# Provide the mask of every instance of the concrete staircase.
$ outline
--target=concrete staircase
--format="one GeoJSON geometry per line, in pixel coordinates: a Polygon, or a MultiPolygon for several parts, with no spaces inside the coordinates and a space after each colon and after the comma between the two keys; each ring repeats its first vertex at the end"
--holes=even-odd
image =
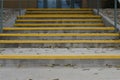
{"type": "Polygon", "coordinates": [[[90,48],[97,47],[118,47],[120,42],[119,37],[119,33],[115,33],[114,30],[116,29],[112,26],[105,26],[104,21],[103,23],[102,17],[93,13],[92,9],[87,8],[79,9],[78,8],[74,9],[50,9],[52,8],[46,9],[38,9],[30,8],[32,9],[27,9],[25,15],[19,16],[18,16],[13,28],[9,27],[4,28],[4,33],[0,34],[0,35],[2,39],[0,41],[1,47],[9,48],[10,47],[17,48],[15,47],[32,48],[75,48],[81,48],[85,47],[90,48]]]}
{"type": "Polygon", "coordinates": [[[7,66],[12,66],[16,65],[20,66],[21,65],[28,66],[32,65],[33,66],[38,65],[36,66],[42,65],[46,65],[57,66],[62,64],[66,66],[72,66],[80,64],[82,66],[105,66],[109,64],[109,63],[115,65],[119,65],[120,54],[113,54],[111,49],[111,53],[105,53],[101,51],[99,54],[94,52],[93,54],[92,48],[119,48],[120,44],[119,35],[120,37],[119,33],[115,32],[115,30],[114,26],[105,26],[104,21],[103,23],[102,17],[93,13],[92,9],[84,9],[86,8],[80,9],[36,9],[32,8],[34,9],[27,9],[25,15],[19,16],[17,17],[16,22],[13,27],[7,27],[3,28],[4,32],[0,34],[1,39],[0,42],[0,47],[5,49],[7,50],[7,54],[3,52],[0,56],[1,61],[0,64],[7,66]],[[12,49],[12,53],[8,52],[12,49]],[[18,50],[15,52],[16,48],[18,50]],[[88,50],[88,48],[91,49],[91,50],[88,50]],[[85,53],[86,51],[87,49],[87,53],[85,53]],[[75,53],[73,52],[76,51],[75,53]]]}

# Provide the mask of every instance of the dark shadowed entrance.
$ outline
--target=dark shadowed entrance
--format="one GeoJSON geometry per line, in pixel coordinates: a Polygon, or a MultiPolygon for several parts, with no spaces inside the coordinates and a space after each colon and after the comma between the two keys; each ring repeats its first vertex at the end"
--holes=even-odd
{"type": "Polygon", "coordinates": [[[81,5],[81,0],[38,0],[38,8],[79,8],[81,5]]]}

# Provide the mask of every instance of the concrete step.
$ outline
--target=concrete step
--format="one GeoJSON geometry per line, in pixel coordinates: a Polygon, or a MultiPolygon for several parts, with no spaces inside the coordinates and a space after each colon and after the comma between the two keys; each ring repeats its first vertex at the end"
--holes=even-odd
{"type": "Polygon", "coordinates": [[[17,40],[15,39],[24,40],[86,40],[84,39],[91,40],[103,40],[107,39],[105,40],[112,39],[118,39],[119,38],[119,34],[117,33],[95,33],[97,34],[93,33],[79,33],[81,34],[77,33],[39,33],[41,34],[35,33],[12,33],[8,34],[7,32],[7,34],[3,33],[5,34],[0,34],[1,39],[8,40],[17,40]]]}
{"type": "Polygon", "coordinates": [[[71,15],[61,15],[57,14],[59,15],[55,14],[57,15],[27,15],[19,16],[16,18],[21,19],[101,19],[101,16],[95,15],[73,15],[75,16],[71,15]]]}
{"type": "Polygon", "coordinates": [[[0,40],[0,46],[1,44],[0,48],[115,48],[120,46],[120,40],[0,40]]]}
{"type": "Polygon", "coordinates": [[[17,23],[15,24],[14,25],[14,26],[19,27],[103,27],[106,26],[102,23],[92,24],[23,24],[17,23]]]}
{"type": "Polygon", "coordinates": [[[29,43],[42,44],[40,43],[49,44],[50,43],[51,44],[55,44],[60,43],[58,44],[66,43],[64,44],[71,43],[86,43],[90,44],[101,43],[107,44],[111,43],[116,44],[120,44],[120,40],[0,40],[0,44],[15,44],[13,43],[22,44],[22,43],[25,44],[23,43],[28,44],[26,43],[31,44],[29,43]]]}
{"type": "Polygon", "coordinates": [[[57,37],[57,36],[61,37],[59,36],[63,37],[76,36],[85,37],[89,37],[92,36],[90,37],[94,36],[92,37],[96,36],[100,36],[98,37],[105,36],[120,36],[120,34],[118,33],[94,33],[96,34],[92,33],[79,33],[81,34],[77,33],[48,33],[44,34],[44,33],[39,34],[35,33],[27,33],[29,34],[25,33],[9,33],[11,34],[6,33],[2,33],[1,32],[0,37],[4,36],[11,37],[18,37],[16,36],[23,37],[21,36],[26,37],[35,37],[33,36],[40,37],[51,37],[49,36],[54,37],[54,36],[57,37]]]}
{"type": "Polygon", "coordinates": [[[54,27],[44,27],[46,28],[42,27],[39,27],[35,28],[37,27],[32,28],[32,27],[27,28],[23,27],[20,28],[16,27],[18,28],[14,27],[15,28],[10,27],[6,27],[6,29],[4,26],[3,31],[5,33],[88,33],[86,32],[90,33],[94,33],[92,32],[96,33],[100,32],[99,33],[105,32],[103,33],[108,32],[114,32],[115,28],[113,27],[73,27],[75,28],[71,27],[56,27],[58,28],[54,27]]]}
{"type": "MultiPolygon", "coordinates": [[[[102,71],[103,71],[105,67],[108,67],[108,70],[111,70],[112,67],[118,70],[119,72],[119,59],[120,53],[119,55],[120,50],[119,49],[111,48],[69,48],[71,49],[63,48],[0,48],[1,53],[0,57],[0,61],[1,67],[2,69],[6,67],[8,68],[6,69],[13,67],[17,67],[19,69],[25,68],[26,69],[30,68],[30,69],[35,67],[35,70],[37,66],[39,70],[41,67],[42,69],[46,67],[49,68],[55,68],[60,69],[60,67],[70,68],[70,70],[73,69],[77,70],[79,66],[80,67],[79,70],[82,69],[83,69],[82,71],[87,73],[86,71],[91,71],[91,69],[89,70],[90,66],[93,70],[94,67],[100,69],[97,72],[101,70],[101,68],[103,68],[102,71]]],[[[95,70],[96,72],[96,69],[95,70]]],[[[6,76],[6,73],[5,74],[6,76]]]]}
{"type": "Polygon", "coordinates": [[[17,22],[15,23],[102,23],[104,22],[100,19],[97,19],[93,20],[95,19],[83,20],[23,20],[19,19],[15,21],[17,22]]]}
{"type": "Polygon", "coordinates": [[[87,14],[93,14],[93,12],[91,11],[27,11],[26,14],[34,14],[32,15],[39,14],[66,14],[68,15],[73,14],[71,15],[76,14],[84,14],[82,15],[87,14]]]}
{"type": "Polygon", "coordinates": [[[84,54],[72,55],[74,54],[70,55],[68,55],[64,54],[66,55],[62,54],[63,55],[57,54],[59,55],[52,54],[48,55],[50,54],[47,54],[43,55],[45,54],[39,55],[10,55],[6,54],[8,55],[0,55],[0,59],[8,60],[13,59],[11,60],[15,59],[24,60],[22,59],[27,60],[33,59],[31,60],[35,59],[36,61],[37,59],[40,60],[40,59],[45,60],[52,60],[50,59],[59,60],[64,60],[68,59],[77,60],[89,60],[87,59],[92,60],[97,60],[95,59],[101,60],[106,59],[104,60],[113,59],[113,60],[116,59],[114,60],[120,59],[120,54],[84,54]]]}
{"type": "Polygon", "coordinates": [[[25,10],[29,11],[92,11],[92,9],[90,8],[29,8],[25,10]]]}
{"type": "Polygon", "coordinates": [[[1,48],[15,48],[19,47],[24,48],[52,48],[50,47],[57,48],[82,48],[80,47],[85,48],[83,47],[88,48],[103,47],[107,48],[108,47],[116,47],[120,46],[120,40],[0,40],[1,48]]]}

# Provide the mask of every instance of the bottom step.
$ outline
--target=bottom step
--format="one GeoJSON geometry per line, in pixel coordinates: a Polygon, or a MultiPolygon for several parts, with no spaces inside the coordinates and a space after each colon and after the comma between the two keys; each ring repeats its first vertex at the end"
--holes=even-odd
{"type": "Polygon", "coordinates": [[[81,67],[110,67],[108,68],[114,67],[118,67],[119,69],[120,65],[120,55],[118,54],[100,54],[94,55],[96,54],[90,54],[92,55],[88,54],[84,55],[85,54],[77,55],[56,55],[52,54],[54,55],[0,55],[0,66],[3,67],[16,67],[20,68],[27,67],[36,67],[34,68],[39,67],[70,67],[74,68],[78,66],[81,67]]]}
{"type": "Polygon", "coordinates": [[[71,49],[63,48],[31,48],[0,48],[0,54],[1,52],[0,59],[0,67],[16,67],[20,68],[27,67],[39,67],[40,69],[40,65],[42,67],[75,67],[79,66],[83,67],[95,67],[99,66],[111,67],[115,66],[119,67],[120,63],[120,53],[119,55],[120,50],[116,48],[69,48],[71,49]]]}

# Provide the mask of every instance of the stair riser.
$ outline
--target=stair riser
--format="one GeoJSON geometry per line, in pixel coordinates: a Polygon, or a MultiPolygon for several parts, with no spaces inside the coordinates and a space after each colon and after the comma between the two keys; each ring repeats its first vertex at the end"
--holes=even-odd
{"type": "Polygon", "coordinates": [[[119,48],[120,46],[120,44],[116,43],[117,44],[107,43],[109,44],[97,43],[93,43],[95,44],[91,43],[84,43],[78,44],[80,43],[76,44],[73,44],[69,43],[67,44],[0,44],[0,48],[119,48]]]}
{"type": "Polygon", "coordinates": [[[89,67],[112,67],[119,66],[120,64],[120,60],[74,60],[70,59],[72,60],[0,60],[0,65],[3,67],[16,67],[21,68],[19,67],[23,68],[21,67],[28,67],[26,68],[31,67],[61,67],[59,66],[63,67],[67,67],[66,68],[68,67],[71,68],[69,67],[73,68],[77,68],[78,66],[84,68],[88,68],[84,70],[89,70],[88,66],[89,67]]]}
{"type": "Polygon", "coordinates": [[[106,37],[100,36],[95,37],[91,36],[90,38],[90,36],[82,37],[65,37],[61,36],[63,37],[0,37],[1,39],[6,40],[87,40],[85,39],[90,40],[99,40],[112,39],[117,39],[120,37],[116,36],[110,36],[112,37],[104,36],[106,37]]]}

